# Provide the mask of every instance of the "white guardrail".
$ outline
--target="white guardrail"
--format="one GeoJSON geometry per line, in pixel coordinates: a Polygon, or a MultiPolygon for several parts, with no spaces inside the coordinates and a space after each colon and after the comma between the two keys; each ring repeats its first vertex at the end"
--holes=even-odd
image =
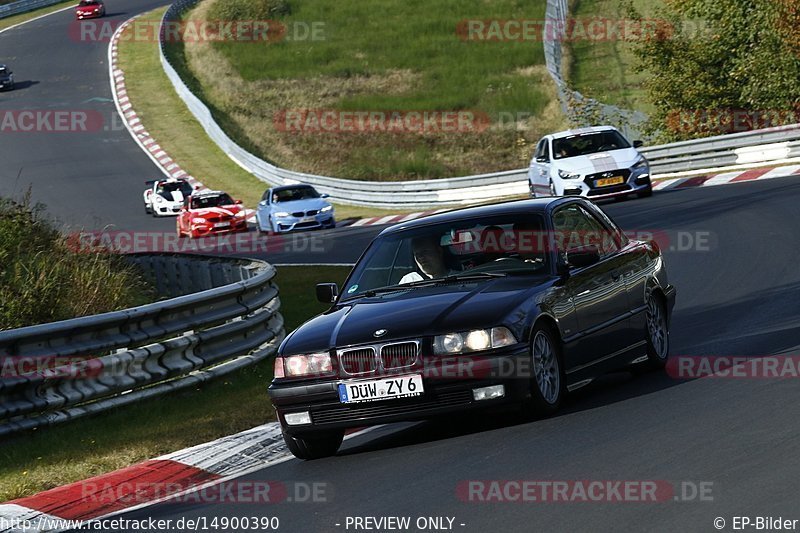
{"type": "MultiPolygon", "coordinates": [[[[527,168],[471,176],[430,180],[383,182],[351,180],[308,174],[284,169],[264,161],[236,144],[215,121],[209,109],[186,85],[168,60],[162,39],[160,49],[161,63],[176,92],[203,127],[211,139],[237,164],[267,184],[274,185],[305,183],[313,185],[321,192],[329,194],[334,201],[345,204],[393,208],[421,208],[465,204],[528,193],[527,168]]],[[[730,170],[732,165],[780,163],[800,157],[800,124],[644,148],[640,151],[648,158],[655,178],[673,173],[689,171],[709,171],[723,167],[730,170]]],[[[181,15],[196,4],[198,0],[178,0],[165,12],[162,23],[179,19],[181,15]]]]}
{"type": "Polygon", "coordinates": [[[63,0],[19,0],[21,1],[14,2],[0,6],[0,19],[46,7],[63,2],[63,0]]]}
{"type": "Polygon", "coordinates": [[[57,423],[195,385],[273,356],[285,335],[273,266],[263,261],[173,254],[142,254],[125,256],[152,280],[160,295],[173,298],[134,308],[0,332],[0,436],[57,423]]]}

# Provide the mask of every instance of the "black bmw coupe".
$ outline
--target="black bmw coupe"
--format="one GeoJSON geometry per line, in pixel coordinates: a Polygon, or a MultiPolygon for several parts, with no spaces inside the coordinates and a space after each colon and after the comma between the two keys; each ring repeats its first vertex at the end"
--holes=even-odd
{"type": "Polygon", "coordinates": [[[567,392],[585,385],[603,373],[622,368],[661,368],[669,355],[669,326],[676,291],[669,283],[658,243],[630,240],[599,207],[582,198],[541,198],[457,210],[391,226],[378,234],[353,269],[340,292],[335,284],[317,285],[317,297],[332,307],[295,330],[283,341],[275,361],[275,377],[269,389],[289,449],[299,458],[312,459],[336,454],[347,428],[433,417],[448,413],[513,402],[529,412],[544,415],[555,412],[567,392]]]}

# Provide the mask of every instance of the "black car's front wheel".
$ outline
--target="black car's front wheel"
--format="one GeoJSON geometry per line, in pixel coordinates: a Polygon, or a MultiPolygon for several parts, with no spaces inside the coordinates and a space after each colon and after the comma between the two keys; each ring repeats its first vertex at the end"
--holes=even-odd
{"type": "Polygon", "coordinates": [[[283,437],[286,444],[291,453],[297,458],[305,460],[312,460],[331,456],[336,454],[343,440],[344,431],[336,431],[298,436],[292,436],[283,431],[283,437]]]}
{"type": "Polygon", "coordinates": [[[565,382],[559,345],[555,339],[554,333],[547,326],[540,324],[534,328],[530,347],[532,375],[530,381],[530,397],[525,408],[526,414],[537,415],[548,415],[553,413],[560,407],[565,391],[565,382]]]}
{"type": "Polygon", "coordinates": [[[640,364],[635,365],[634,369],[641,371],[661,369],[665,367],[669,353],[669,333],[666,310],[663,298],[651,291],[646,297],[645,324],[645,337],[647,349],[647,360],[640,364]]]}

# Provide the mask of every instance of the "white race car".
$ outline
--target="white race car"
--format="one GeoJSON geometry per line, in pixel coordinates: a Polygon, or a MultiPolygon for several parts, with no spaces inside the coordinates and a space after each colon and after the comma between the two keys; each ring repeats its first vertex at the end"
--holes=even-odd
{"type": "Polygon", "coordinates": [[[194,190],[192,186],[186,179],[178,178],[167,178],[169,179],[152,180],[145,182],[148,188],[143,192],[143,197],[146,213],[151,214],[156,217],[161,216],[173,216],[179,214],[185,198],[189,197],[194,190]]]}
{"type": "Polygon", "coordinates": [[[652,192],[649,163],[636,149],[642,145],[641,141],[629,142],[616,128],[609,126],[600,126],[566,131],[548,135],[541,139],[531,160],[528,174],[531,196],[582,196],[594,199],[624,196],[634,193],[641,197],[651,196],[652,192]]]}

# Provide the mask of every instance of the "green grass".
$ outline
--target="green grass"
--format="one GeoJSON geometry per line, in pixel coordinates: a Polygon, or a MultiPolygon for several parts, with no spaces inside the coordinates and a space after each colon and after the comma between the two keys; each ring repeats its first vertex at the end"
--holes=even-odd
{"type": "Polygon", "coordinates": [[[156,299],[155,290],[145,282],[140,273],[119,256],[76,250],[76,243],[61,235],[46,217],[42,206],[31,206],[29,192],[20,202],[0,198],[0,330],[10,329],[121,309],[144,304],[156,299]]]}
{"type": "Polygon", "coordinates": [[[270,0],[205,0],[187,16],[192,20],[219,20],[234,14],[242,18],[255,18],[247,6],[273,3],[288,7],[290,14],[273,16],[290,28],[298,24],[322,23],[322,39],[311,41],[287,40],[265,44],[234,42],[177,44],[169,52],[186,82],[200,95],[229,134],[242,146],[276,164],[301,171],[355,179],[384,180],[440,178],[518,168],[527,164],[532,146],[542,133],[564,126],[552,84],[545,70],[541,42],[482,42],[462,40],[457,33],[458,23],[467,19],[543,18],[544,1],[498,0],[490,3],[482,0],[375,0],[367,10],[361,2],[330,0],[291,0],[277,3],[270,0]],[[274,114],[295,109],[362,111],[433,111],[470,110],[485,114],[493,121],[491,127],[478,133],[287,133],[275,125],[274,114]],[[522,117],[511,126],[498,124],[501,114],[522,117]]]}
{"type": "MultiPolygon", "coordinates": [[[[0,20],[0,30],[4,29],[42,15],[56,11],[72,5],[76,5],[76,1],[72,0],[68,0],[57,4],[32,11],[1,19],[0,20]]],[[[10,0],[5,2],[0,2],[0,4],[5,3],[9,3],[14,0],[10,0]]]]}
{"type": "MultiPolygon", "coordinates": [[[[167,395],[105,413],[18,436],[0,445],[0,501],[5,501],[104,473],[167,453],[247,429],[275,419],[266,389],[272,377],[272,361],[268,360],[194,389],[167,395]]],[[[325,309],[324,305],[315,301],[313,287],[315,283],[329,281],[342,283],[349,269],[345,267],[279,267],[277,275],[287,332],[295,328],[304,321],[325,309]]]]}
{"type": "MultiPolygon", "coordinates": [[[[566,44],[570,61],[568,68],[568,81],[571,87],[585,95],[605,103],[648,113],[653,111],[643,84],[647,74],[633,71],[637,61],[633,52],[635,43],[623,40],[611,40],[600,42],[588,40],[577,40],[566,44]]],[[[573,17],[584,20],[600,17],[616,20],[625,19],[627,15],[619,0],[572,0],[570,12],[573,17]]],[[[656,7],[662,4],[664,0],[632,0],[633,7],[645,17],[652,17],[656,7]]]]}
{"type": "MultiPolygon", "coordinates": [[[[126,74],[126,84],[128,95],[142,122],[149,132],[180,166],[211,188],[225,190],[251,207],[255,207],[267,185],[236,164],[214,144],[174,91],[160,64],[157,43],[131,39],[121,41],[119,45],[119,65],[126,74]]],[[[396,213],[390,210],[341,205],[336,205],[337,219],[377,216],[396,213]]],[[[143,15],[139,20],[149,23],[159,22],[166,8],[161,8],[143,15]]],[[[133,27],[129,27],[127,32],[133,31],[133,27]]]]}

